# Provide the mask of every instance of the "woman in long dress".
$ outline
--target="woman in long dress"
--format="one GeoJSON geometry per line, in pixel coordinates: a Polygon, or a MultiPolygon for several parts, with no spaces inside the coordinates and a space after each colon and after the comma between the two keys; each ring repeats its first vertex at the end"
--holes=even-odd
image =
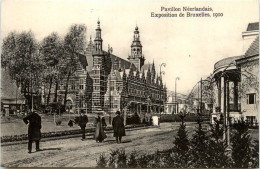
{"type": "Polygon", "coordinates": [[[107,125],[105,121],[105,118],[100,116],[100,114],[98,114],[98,118],[97,116],[95,120],[96,128],[96,129],[94,137],[97,143],[98,142],[103,142],[104,139],[108,137],[106,135],[104,131],[104,130],[107,125]]]}

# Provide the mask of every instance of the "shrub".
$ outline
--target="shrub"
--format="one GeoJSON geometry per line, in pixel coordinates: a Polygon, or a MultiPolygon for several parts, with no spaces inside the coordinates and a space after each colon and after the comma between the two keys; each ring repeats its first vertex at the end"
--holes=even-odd
{"type": "Polygon", "coordinates": [[[186,125],[183,123],[182,123],[179,128],[177,135],[175,138],[174,144],[175,144],[174,148],[175,152],[182,156],[184,156],[189,150],[189,141],[186,130],[186,125]]]}
{"type": "Polygon", "coordinates": [[[207,136],[205,131],[202,129],[202,125],[201,123],[202,121],[198,115],[197,124],[198,122],[198,127],[195,132],[191,141],[191,148],[192,146],[191,153],[191,158],[194,165],[192,166],[196,168],[204,167],[208,167],[207,164],[208,140],[208,136],[207,136]]]}
{"type": "Polygon", "coordinates": [[[97,159],[96,162],[97,160],[97,168],[105,168],[107,163],[107,160],[104,154],[105,153],[100,154],[98,161],[97,159]]]}
{"type": "Polygon", "coordinates": [[[117,167],[120,168],[125,168],[127,165],[127,157],[124,150],[120,150],[118,153],[117,167]]]}
{"type": "Polygon", "coordinates": [[[223,141],[223,137],[224,131],[223,126],[220,126],[221,122],[217,120],[216,119],[215,123],[210,125],[210,131],[209,135],[211,139],[208,141],[209,145],[208,151],[207,153],[209,158],[207,163],[209,168],[225,168],[230,167],[231,161],[232,160],[228,157],[227,146],[227,145],[225,141],[223,141]]]}
{"type": "Polygon", "coordinates": [[[116,166],[116,164],[117,156],[119,152],[118,148],[117,150],[111,150],[110,156],[109,159],[108,163],[109,161],[108,167],[111,168],[115,168],[116,166]]]}
{"type": "Polygon", "coordinates": [[[129,168],[137,168],[138,167],[137,154],[135,150],[134,152],[132,152],[130,153],[129,158],[127,162],[129,168]]]}
{"type": "Polygon", "coordinates": [[[148,165],[151,160],[151,156],[149,155],[144,154],[146,155],[141,155],[138,159],[138,167],[143,168],[148,168],[148,165]]]}
{"type": "Polygon", "coordinates": [[[231,139],[232,153],[227,153],[227,143],[222,139],[224,132],[223,127],[220,121],[215,121],[215,124],[210,126],[210,131],[204,131],[202,127],[202,121],[199,115],[197,120],[198,126],[193,137],[189,142],[187,135],[183,117],[183,123],[181,124],[174,143],[174,147],[164,151],[158,151],[152,154],[142,154],[138,156],[135,151],[126,156],[125,151],[114,150],[111,154],[110,152],[108,164],[104,165],[105,159],[102,155],[101,161],[96,166],[107,166],[110,168],[166,168],[229,168],[237,168],[250,167],[259,168],[259,142],[255,140],[253,146],[250,142],[250,138],[247,133],[248,126],[243,122],[237,123],[234,127],[235,132],[231,139]],[[229,155],[232,154],[232,157],[229,155]]]}
{"type": "Polygon", "coordinates": [[[61,125],[62,122],[61,119],[57,119],[55,122],[57,126],[61,125]]]}
{"type": "Polygon", "coordinates": [[[249,163],[251,163],[251,151],[250,146],[252,146],[251,141],[251,139],[248,133],[248,126],[243,119],[237,123],[233,125],[234,130],[233,135],[231,139],[232,149],[232,157],[234,162],[234,166],[232,167],[241,168],[247,168],[249,167],[249,163]]]}
{"type": "Polygon", "coordinates": [[[259,168],[259,141],[258,140],[254,140],[254,143],[252,151],[252,162],[253,160],[252,164],[252,168],[259,168]]]}
{"type": "Polygon", "coordinates": [[[134,115],[130,116],[127,117],[126,122],[127,125],[132,124],[140,124],[141,121],[140,118],[136,112],[134,115]]]}

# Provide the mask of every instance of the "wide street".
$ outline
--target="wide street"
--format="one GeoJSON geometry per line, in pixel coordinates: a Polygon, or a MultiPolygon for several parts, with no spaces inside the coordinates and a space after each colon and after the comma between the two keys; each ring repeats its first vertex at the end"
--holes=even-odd
{"type": "MultiPolygon", "coordinates": [[[[75,138],[66,139],[58,140],[51,140],[39,143],[43,151],[37,152],[34,151],[35,144],[33,144],[33,152],[30,154],[27,153],[27,144],[21,144],[6,146],[1,146],[1,166],[4,167],[96,167],[96,160],[101,153],[109,154],[111,150],[120,149],[125,149],[126,152],[130,152],[136,150],[139,154],[152,153],[158,150],[165,150],[171,148],[173,145],[173,141],[179,127],[179,123],[162,123],[160,127],[156,127],[140,130],[125,131],[127,136],[123,137],[123,143],[119,144],[115,144],[114,138],[112,134],[108,134],[108,138],[102,143],[96,143],[93,137],[88,136],[86,141],[81,141],[79,137],[75,138]]],[[[187,123],[187,130],[191,133],[194,129],[195,123],[187,123]]]]}

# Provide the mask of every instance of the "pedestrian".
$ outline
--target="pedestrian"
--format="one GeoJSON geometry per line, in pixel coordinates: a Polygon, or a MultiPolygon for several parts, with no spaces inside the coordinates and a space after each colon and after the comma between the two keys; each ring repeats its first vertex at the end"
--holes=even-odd
{"type": "Polygon", "coordinates": [[[78,125],[80,126],[82,134],[82,140],[81,138],[82,141],[85,140],[85,131],[86,125],[88,122],[88,118],[86,114],[85,116],[85,111],[83,110],[82,109],[78,120],[78,125]]]}
{"type": "Polygon", "coordinates": [[[42,126],[41,125],[41,118],[36,112],[32,112],[27,115],[27,116],[23,118],[24,123],[27,125],[28,125],[28,141],[29,139],[28,146],[28,153],[31,153],[32,149],[32,142],[35,141],[36,145],[36,151],[40,151],[41,150],[39,144],[41,137],[41,131],[40,131],[42,126]]]}
{"type": "Polygon", "coordinates": [[[121,143],[122,136],[125,136],[126,135],[125,132],[124,120],[123,117],[120,116],[120,111],[117,111],[116,113],[116,117],[113,118],[112,124],[114,132],[114,137],[116,137],[116,140],[118,144],[121,143]]]}
{"type": "Polygon", "coordinates": [[[104,129],[105,129],[107,125],[105,121],[105,118],[103,117],[101,117],[101,113],[98,113],[98,115],[95,119],[96,130],[95,133],[94,137],[97,143],[98,142],[103,142],[104,139],[107,138],[106,133],[105,135],[104,129]]]}

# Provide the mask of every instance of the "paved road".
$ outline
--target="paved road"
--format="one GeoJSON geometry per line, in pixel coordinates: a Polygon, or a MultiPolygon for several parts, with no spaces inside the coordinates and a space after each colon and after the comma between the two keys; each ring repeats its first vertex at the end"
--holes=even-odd
{"type": "MultiPolygon", "coordinates": [[[[96,159],[99,157],[100,153],[104,153],[109,154],[110,150],[121,149],[125,149],[126,152],[130,152],[135,150],[141,154],[148,153],[152,153],[158,150],[163,150],[168,149],[173,146],[173,141],[179,127],[179,123],[162,123],[160,127],[156,128],[152,128],[141,130],[130,131],[126,133],[127,137],[123,137],[123,144],[116,144],[112,135],[113,134],[108,134],[108,138],[102,143],[96,143],[90,136],[86,141],[81,141],[80,138],[75,138],[42,142],[41,143],[41,148],[43,151],[38,152],[34,152],[31,154],[27,154],[27,144],[23,144],[7,146],[1,146],[1,166],[6,167],[96,167],[96,159]]],[[[188,122],[187,129],[191,132],[194,128],[194,124],[188,122]]]]}

